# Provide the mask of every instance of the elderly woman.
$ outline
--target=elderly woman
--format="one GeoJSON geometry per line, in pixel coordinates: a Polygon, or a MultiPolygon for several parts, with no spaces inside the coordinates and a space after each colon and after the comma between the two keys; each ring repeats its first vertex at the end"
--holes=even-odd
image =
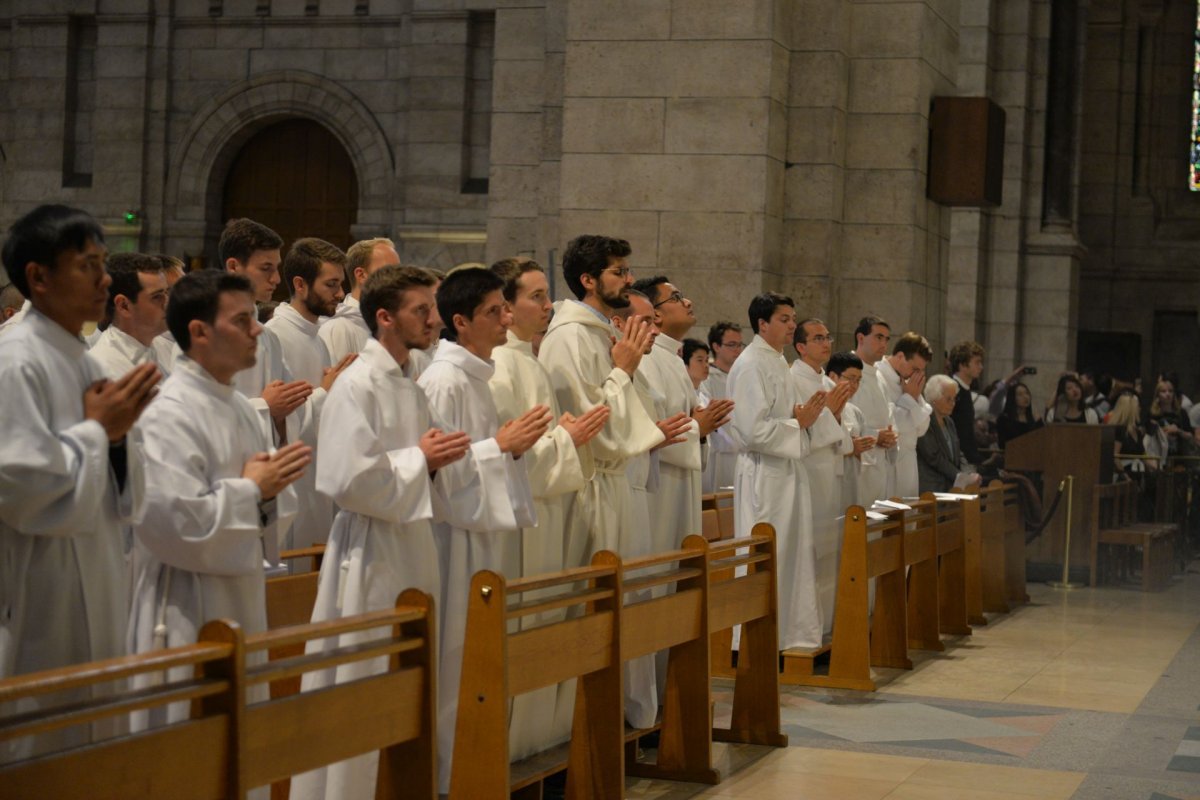
{"type": "Polygon", "coordinates": [[[954,487],[959,474],[968,468],[961,451],[956,430],[951,417],[959,387],[954,379],[945,375],[934,375],[929,378],[924,389],[924,395],[934,411],[927,432],[917,441],[918,474],[920,491],[944,492],[954,487]]]}

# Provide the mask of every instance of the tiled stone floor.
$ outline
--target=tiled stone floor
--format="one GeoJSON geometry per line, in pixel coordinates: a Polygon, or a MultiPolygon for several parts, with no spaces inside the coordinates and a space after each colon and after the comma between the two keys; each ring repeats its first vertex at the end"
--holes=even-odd
{"type": "MultiPolygon", "coordinates": [[[[1024,800],[1056,798],[1086,800],[1200,800],[1200,568],[1195,564],[1166,591],[1151,595],[1127,588],[1082,589],[1065,593],[1031,583],[1031,603],[1007,615],[994,616],[971,636],[946,640],[945,653],[915,653],[913,671],[878,670],[881,689],[875,693],[785,688],[780,713],[791,745],[784,749],[718,745],[718,757],[726,780],[714,787],[635,779],[627,781],[628,797],[640,800],[682,800],[688,798],[847,800],[1024,800]]],[[[728,714],[729,683],[717,682],[717,715],[728,714]]]]}

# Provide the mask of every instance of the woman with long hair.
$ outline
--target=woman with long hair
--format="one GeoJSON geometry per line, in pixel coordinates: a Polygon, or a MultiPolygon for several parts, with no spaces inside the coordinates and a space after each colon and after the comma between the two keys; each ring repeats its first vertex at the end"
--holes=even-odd
{"type": "Polygon", "coordinates": [[[1003,449],[1008,441],[1043,426],[1043,421],[1037,413],[1032,401],[1032,393],[1026,384],[1018,381],[1008,385],[1004,408],[996,421],[996,427],[999,447],[1003,449]]]}
{"type": "Polygon", "coordinates": [[[1072,373],[1067,373],[1060,378],[1056,390],[1054,400],[1047,412],[1045,418],[1047,424],[1054,422],[1061,423],[1076,423],[1099,424],[1099,417],[1095,410],[1086,407],[1083,401],[1084,394],[1082,385],[1078,378],[1072,373]]]}
{"type": "Polygon", "coordinates": [[[1184,411],[1174,383],[1166,377],[1162,377],[1157,381],[1149,412],[1150,429],[1155,432],[1160,431],[1167,436],[1170,454],[1188,454],[1196,448],[1192,429],[1188,415],[1184,411]]]}
{"type": "Polygon", "coordinates": [[[1158,460],[1152,459],[1121,458],[1123,456],[1146,455],[1145,430],[1142,424],[1142,417],[1139,398],[1132,392],[1123,392],[1118,397],[1112,410],[1105,419],[1107,424],[1119,426],[1114,454],[1118,469],[1128,472],[1137,472],[1158,469],[1158,460]]]}

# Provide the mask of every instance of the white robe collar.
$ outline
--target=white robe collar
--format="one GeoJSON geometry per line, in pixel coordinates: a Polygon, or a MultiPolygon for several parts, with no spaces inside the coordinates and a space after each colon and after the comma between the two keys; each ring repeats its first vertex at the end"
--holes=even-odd
{"type": "Polygon", "coordinates": [[[761,337],[756,335],[747,347],[748,350],[752,350],[760,352],[765,356],[772,356],[779,360],[784,362],[786,368],[786,359],[783,354],[767,343],[761,337]]]}
{"type": "Polygon", "coordinates": [[[413,352],[420,352],[416,350],[410,350],[408,364],[404,366],[400,365],[392,354],[376,339],[372,337],[367,342],[359,353],[358,360],[363,361],[371,368],[396,377],[412,378],[411,374],[413,367],[413,352]]]}
{"type": "Polygon", "coordinates": [[[877,369],[883,380],[889,387],[900,387],[902,382],[897,372],[891,365],[885,357],[878,362],[877,369]]]}
{"type": "Polygon", "coordinates": [[[86,342],[77,334],[73,335],[64,328],[31,306],[25,316],[25,322],[37,337],[74,360],[80,359],[87,350],[86,342]]]}
{"type": "Polygon", "coordinates": [[[525,341],[520,339],[510,328],[507,332],[507,340],[504,346],[506,348],[524,353],[533,358],[533,352],[532,341],[525,341]]]}
{"type": "Polygon", "coordinates": [[[143,345],[137,340],[114,325],[105,330],[102,338],[117,352],[133,364],[139,364],[149,356],[150,347],[143,345]]]}
{"type": "Polygon", "coordinates": [[[282,304],[276,308],[273,317],[281,322],[290,325],[308,337],[316,337],[319,325],[306,319],[296,310],[290,304],[282,304]]]}
{"type": "Polygon", "coordinates": [[[235,390],[233,385],[220,383],[202,366],[184,354],[177,359],[172,376],[179,375],[178,380],[186,381],[193,388],[197,390],[226,402],[231,402],[235,390]]]}
{"type": "Polygon", "coordinates": [[[338,306],[333,318],[355,317],[362,318],[361,307],[360,301],[352,295],[346,295],[342,302],[338,306]]]}
{"type": "Polygon", "coordinates": [[[446,339],[440,343],[432,362],[447,362],[456,366],[465,372],[470,376],[486,383],[494,373],[494,363],[489,360],[484,360],[478,357],[455,342],[446,339]]]}
{"type": "Polygon", "coordinates": [[[552,319],[548,332],[569,324],[580,324],[602,330],[607,335],[611,335],[613,331],[612,323],[603,319],[601,314],[590,306],[578,301],[572,300],[563,303],[552,319]]]}
{"type": "Polygon", "coordinates": [[[792,364],[791,368],[799,377],[810,382],[818,382],[826,375],[824,368],[818,369],[814,369],[806,362],[798,357],[792,364]]]}
{"type": "Polygon", "coordinates": [[[682,347],[682,342],[671,337],[660,331],[655,340],[655,346],[662,347],[666,349],[673,355],[681,358],[680,351],[682,347]]]}

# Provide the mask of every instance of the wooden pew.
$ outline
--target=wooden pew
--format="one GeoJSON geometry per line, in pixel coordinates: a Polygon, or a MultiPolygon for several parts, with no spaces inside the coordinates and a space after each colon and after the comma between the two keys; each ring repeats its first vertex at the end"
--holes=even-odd
{"type": "Polygon", "coordinates": [[[539,760],[537,756],[509,767],[508,706],[511,697],[578,677],[572,737],[566,748],[566,798],[621,799],[624,791],[624,719],[621,668],[621,609],[623,596],[619,558],[607,550],[594,555],[591,566],[506,582],[502,576],[489,570],[476,573],[471,582],[461,682],[450,797],[456,800],[506,800],[512,792],[526,790],[521,796],[540,797],[540,782],[563,767],[557,757],[539,760]],[[566,620],[537,625],[537,614],[564,607],[573,611],[566,620]],[[535,621],[510,634],[508,622],[531,618],[535,621]],[[522,594],[554,589],[554,594],[521,601],[522,594]]]}
{"type": "Polygon", "coordinates": [[[1019,488],[1017,484],[992,481],[1001,484],[1005,522],[1004,535],[1005,568],[1004,579],[1005,597],[1010,606],[1022,605],[1030,601],[1026,589],[1026,550],[1024,518],[1020,507],[1019,488]]]}
{"type": "Polygon", "coordinates": [[[911,669],[912,663],[907,654],[908,642],[905,582],[905,515],[901,511],[888,512],[884,520],[869,520],[862,506],[852,506],[846,509],[828,675],[784,673],[781,679],[783,683],[872,691],[877,687],[869,671],[872,666],[911,669]],[[868,580],[876,579],[873,615],[868,607],[868,580]]]}
{"type": "Polygon", "coordinates": [[[904,560],[907,567],[906,588],[907,640],[909,649],[940,651],[945,649],[940,640],[937,517],[937,503],[932,500],[901,500],[894,498],[895,502],[903,502],[912,509],[904,512],[904,560]]]}
{"type": "Polygon", "coordinates": [[[377,674],[316,690],[250,704],[243,713],[242,755],[237,764],[241,786],[255,788],[356,756],[379,751],[377,798],[436,798],[437,778],[435,721],[436,709],[435,625],[432,600],[426,593],[412,589],[401,592],[395,608],[331,621],[284,628],[248,637],[244,647],[248,662],[244,681],[246,688],[380,658],[387,666],[377,674]],[[254,655],[319,640],[353,636],[354,643],[336,644],[321,651],[269,661],[254,655]]]}
{"type": "Polygon", "coordinates": [[[1007,553],[1005,529],[1006,525],[1006,513],[1004,507],[1003,484],[997,480],[979,490],[980,517],[981,587],[983,611],[991,613],[1007,613],[1011,610],[1007,599],[1006,580],[1007,571],[1006,566],[1007,553]]]}
{"type": "Polygon", "coordinates": [[[774,527],[760,522],[751,530],[751,536],[727,540],[708,547],[710,581],[708,619],[710,632],[732,629],[734,625],[741,625],[739,657],[735,675],[734,698],[730,728],[714,728],[712,734],[715,741],[746,743],[786,747],[789,739],[781,730],[779,701],[777,583],[777,568],[774,527]],[[738,567],[745,567],[745,575],[737,576],[738,567]]]}
{"type": "MultiPolygon", "coordinates": [[[[735,519],[734,496],[733,492],[726,491],[705,495],[702,501],[702,515],[712,514],[711,519],[715,522],[710,522],[708,517],[703,517],[704,521],[705,538],[711,541],[730,539],[735,536],[735,519]],[[717,536],[713,538],[707,535],[709,524],[715,524],[717,528],[717,536]]],[[[735,672],[732,662],[733,629],[717,630],[711,637],[711,657],[710,662],[713,677],[735,678],[735,672]]],[[[721,572],[714,576],[714,580],[726,580],[733,575],[721,572]]]]}
{"type": "Polygon", "coordinates": [[[936,512],[936,544],[938,563],[938,609],[939,633],[949,635],[970,635],[972,631],[967,620],[966,586],[965,501],[953,500],[937,500],[932,493],[924,493],[921,499],[934,503],[936,512]]]}
{"type": "Polygon", "coordinates": [[[963,511],[964,544],[964,589],[967,624],[974,626],[987,625],[987,619],[984,615],[983,586],[984,562],[982,521],[979,494],[980,487],[974,486],[965,489],[957,489],[953,492],[971,496],[959,502],[963,511]]]}
{"type": "Polygon", "coordinates": [[[1092,533],[1090,556],[1090,584],[1097,587],[1107,571],[1119,581],[1132,572],[1132,555],[1140,550],[1142,591],[1156,591],[1167,587],[1173,574],[1176,526],[1162,523],[1137,523],[1136,518],[1136,487],[1131,481],[1112,484],[1098,484],[1093,488],[1092,497],[1093,507],[1091,516],[1097,527],[1092,533]],[[1114,551],[1109,558],[1101,561],[1101,553],[1110,550],[1114,551]]]}
{"type": "MultiPolygon", "coordinates": [[[[281,551],[280,558],[283,563],[297,563],[309,558],[311,570],[303,572],[292,571],[288,574],[275,575],[267,578],[265,587],[268,629],[275,629],[308,623],[312,618],[318,588],[320,564],[323,558],[325,546],[319,545],[314,547],[281,551]]],[[[301,689],[299,675],[271,684],[271,697],[283,697],[295,694],[301,689]]],[[[301,642],[290,646],[276,648],[267,655],[272,660],[291,657],[303,653],[305,645],[301,642]]],[[[282,791],[277,790],[272,793],[276,800],[283,800],[287,797],[286,786],[282,791]]]]}
{"type": "Polygon", "coordinates": [[[0,742],[70,728],[108,722],[123,728],[130,712],[160,708],[183,700],[192,702],[192,716],[188,720],[0,766],[0,796],[15,798],[88,798],[92,800],[133,800],[137,798],[171,798],[175,800],[213,800],[244,797],[244,786],[238,779],[240,718],[243,686],[241,630],[234,623],[214,622],[203,627],[198,644],[8,678],[0,682],[0,704],[37,697],[40,709],[0,718],[0,742]],[[157,677],[177,667],[193,667],[193,678],[155,683],[140,689],[127,688],[135,678],[157,677]],[[81,702],[77,691],[90,692],[104,690],[81,702]],[[76,696],[56,700],[54,693],[74,691],[76,696]]]}

